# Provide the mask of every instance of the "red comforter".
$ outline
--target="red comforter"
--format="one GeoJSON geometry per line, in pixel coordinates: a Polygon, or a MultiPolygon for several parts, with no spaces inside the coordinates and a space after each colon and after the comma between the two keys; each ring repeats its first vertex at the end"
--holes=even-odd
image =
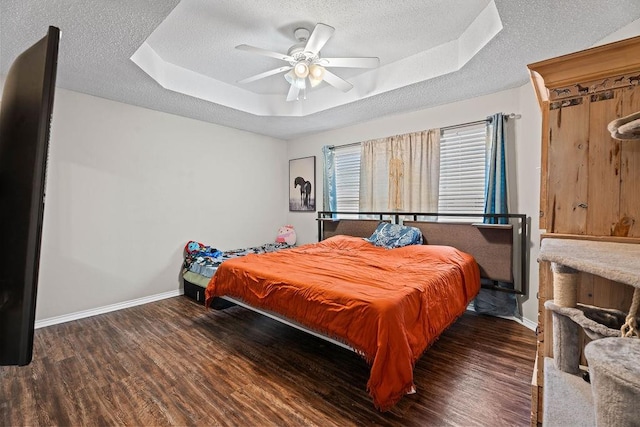
{"type": "Polygon", "coordinates": [[[336,236],[324,241],[278,252],[243,257],[226,261],[222,263],[206,289],[207,306],[213,297],[226,295],[236,297],[253,306],[273,311],[326,335],[346,343],[362,354],[372,366],[367,387],[377,408],[386,411],[413,387],[413,368],[417,359],[438,336],[459,316],[463,313],[480,288],[479,269],[473,257],[452,247],[442,246],[414,245],[390,250],[372,245],[361,238],[345,236],[336,236]]]}

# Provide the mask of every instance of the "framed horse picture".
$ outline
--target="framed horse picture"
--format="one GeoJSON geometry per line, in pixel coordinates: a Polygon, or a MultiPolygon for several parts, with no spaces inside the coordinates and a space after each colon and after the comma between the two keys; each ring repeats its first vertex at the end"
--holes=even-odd
{"type": "Polygon", "coordinates": [[[315,164],[315,156],[305,157],[306,158],[293,159],[289,161],[289,211],[316,211],[315,164]]]}

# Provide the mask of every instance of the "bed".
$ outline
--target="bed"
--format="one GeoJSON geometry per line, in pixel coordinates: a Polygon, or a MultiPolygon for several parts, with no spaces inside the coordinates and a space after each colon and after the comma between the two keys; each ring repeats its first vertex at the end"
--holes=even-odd
{"type": "Polygon", "coordinates": [[[276,317],[350,347],[367,360],[371,367],[367,388],[377,408],[384,411],[389,409],[406,394],[414,390],[413,366],[422,353],[461,315],[480,289],[481,277],[497,280],[513,280],[512,257],[513,232],[510,226],[486,228],[466,224],[460,229],[456,223],[456,239],[462,239],[463,247],[472,235],[473,255],[457,248],[442,244],[442,223],[433,227],[434,221],[404,221],[401,227],[417,229],[426,244],[414,244],[391,249],[373,244],[363,239],[379,228],[381,222],[400,222],[396,219],[340,220],[318,217],[324,224],[318,229],[321,241],[278,252],[256,255],[251,254],[222,263],[206,288],[207,305],[217,297],[222,297],[276,317]]]}

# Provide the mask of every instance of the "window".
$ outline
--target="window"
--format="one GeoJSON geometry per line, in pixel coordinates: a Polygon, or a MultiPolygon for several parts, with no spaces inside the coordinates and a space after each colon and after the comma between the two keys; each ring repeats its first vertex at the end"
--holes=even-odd
{"type": "MultiPolygon", "coordinates": [[[[485,201],[486,152],[487,148],[486,135],[486,124],[480,124],[442,130],[440,141],[440,174],[438,211],[444,213],[483,213],[485,201]]],[[[337,210],[358,212],[359,208],[360,162],[360,144],[343,147],[336,147],[334,156],[336,173],[337,210]]]]}
{"type": "Polygon", "coordinates": [[[486,124],[479,124],[448,130],[444,130],[441,135],[440,144],[440,175],[438,209],[440,213],[483,213],[485,204],[486,144],[486,124]]]}
{"type": "Polygon", "coordinates": [[[358,144],[335,150],[334,156],[336,175],[336,191],[337,211],[357,212],[359,208],[360,165],[360,160],[361,146],[358,144]]]}

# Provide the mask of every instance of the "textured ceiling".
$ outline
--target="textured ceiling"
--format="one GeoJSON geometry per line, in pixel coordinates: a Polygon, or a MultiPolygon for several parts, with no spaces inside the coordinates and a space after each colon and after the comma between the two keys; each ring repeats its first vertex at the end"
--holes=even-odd
{"type": "MultiPolygon", "coordinates": [[[[256,115],[163,88],[129,59],[145,41],[154,42],[154,49],[165,61],[182,63],[203,75],[227,81],[236,73],[238,79],[279,66],[278,61],[235,50],[235,45],[245,43],[271,50],[284,51],[293,43],[292,30],[301,25],[312,28],[315,23],[322,22],[336,27],[335,33],[323,51],[323,56],[379,56],[382,65],[413,56],[454,39],[490,1],[486,0],[416,0],[396,2],[365,0],[354,2],[331,0],[321,2],[306,0],[291,2],[280,0],[247,1],[221,0],[188,0],[195,8],[187,22],[169,22],[177,19],[179,0],[47,0],[3,0],[0,4],[0,73],[5,74],[16,55],[45,34],[48,24],[62,29],[57,82],[59,87],[139,106],[284,139],[290,139],[398,113],[412,111],[515,87],[528,82],[526,64],[589,47],[606,36],[640,17],[640,2],[636,0],[589,0],[569,1],[547,0],[494,0],[503,28],[459,70],[301,117],[276,117],[256,115]],[[166,20],[174,34],[159,37],[154,31],[166,20]]],[[[276,98],[283,83],[274,76],[272,87],[267,80],[247,89],[257,93],[272,93],[276,98]]],[[[358,78],[356,70],[342,70],[335,73],[347,79],[358,78]]]]}

